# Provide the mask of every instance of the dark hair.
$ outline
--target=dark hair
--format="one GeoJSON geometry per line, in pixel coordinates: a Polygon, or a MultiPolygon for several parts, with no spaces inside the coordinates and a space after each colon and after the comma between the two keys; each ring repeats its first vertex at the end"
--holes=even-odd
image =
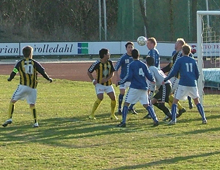
{"type": "Polygon", "coordinates": [[[135,60],[136,59],[139,57],[139,51],[137,49],[133,49],[132,52],[132,56],[135,60]]]}
{"type": "Polygon", "coordinates": [[[128,45],[130,45],[134,46],[134,43],[130,41],[128,41],[125,45],[126,49],[128,45]]]}
{"type": "Polygon", "coordinates": [[[191,48],[188,44],[184,44],[186,45],[183,45],[182,50],[184,54],[188,56],[191,52],[191,48]]]}
{"type": "Polygon", "coordinates": [[[27,58],[30,56],[33,50],[34,49],[30,46],[27,46],[23,48],[22,52],[24,57],[27,58]]]}
{"type": "Polygon", "coordinates": [[[154,64],[154,58],[149,56],[148,57],[147,55],[146,60],[148,66],[153,66],[154,64]]]}
{"type": "Polygon", "coordinates": [[[103,55],[106,55],[107,54],[109,50],[105,48],[103,48],[99,51],[99,55],[101,59],[105,56],[103,55]]]}

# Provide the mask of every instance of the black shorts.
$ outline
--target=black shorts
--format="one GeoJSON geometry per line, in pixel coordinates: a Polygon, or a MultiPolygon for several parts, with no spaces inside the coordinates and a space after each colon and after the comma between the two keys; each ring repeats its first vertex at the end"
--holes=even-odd
{"type": "Polygon", "coordinates": [[[169,96],[171,92],[171,85],[170,83],[166,83],[166,84],[160,86],[159,91],[155,94],[153,98],[157,99],[160,103],[160,101],[163,102],[168,102],[169,100],[169,96]]]}

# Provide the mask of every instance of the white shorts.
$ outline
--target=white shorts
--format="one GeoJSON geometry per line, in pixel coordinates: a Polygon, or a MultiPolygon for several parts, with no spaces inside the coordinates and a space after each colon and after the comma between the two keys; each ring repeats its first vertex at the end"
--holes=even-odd
{"type": "Polygon", "coordinates": [[[149,104],[148,95],[148,91],[146,90],[139,89],[129,88],[129,89],[126,96],[125,101],[126,102],[130,104],[134,104],[138,102],[139,101],[142,105],[147,104],[149,104]]]}
{"type": "Polygon", "coordinates": [[[124,84],[120,84],[119,90],[120,89],[124,89],[125,90],[129,87],[130,87],[131,82],[125,82],[124,84]]]}
{"type": "Polygon", "coordinates": [[[171,93],[174,93],[178,87],[179,83],[179,79],[175,77],[173,77],[169,80],[171,81],[171,85],[172,89],[171,87],[171,93]]]}
{"type": "Polygon", "coordinates": [[[108,93],[112,92],[115,93],[114,89],[112,85],[108,86],[105,86],[101,84],[97,83],[95,86],[96,94],[98,95],[99,94],[103,94],[104,92],[108,94],[108,93]]]}
{"type": "Polygon", "coordinates": [[[35,104],[36,102],[37,94],[37,90],[27,86],[23,85],[18,85],[18,86],[12,97],[12,100],[24,100],[26,99],[28,104],[35,104]]]}
{"type": "Polygon", "coordinates": [[[199,98],[198,88],[196,87],[192,87],[179,85],[175,93],[175,98],[179,100],[185,100],[187,99],[187,95],[188,96],[192,97],[192,99],[199,98]]]}

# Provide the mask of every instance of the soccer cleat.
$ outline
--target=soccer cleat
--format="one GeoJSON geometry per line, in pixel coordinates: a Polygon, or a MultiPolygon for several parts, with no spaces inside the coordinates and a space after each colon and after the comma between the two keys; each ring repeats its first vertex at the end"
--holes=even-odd
{"type": "Polygon", "coordinates": [[[133,114],[138,114],[134,108],[130,108],[127,110],[133,114]]]}
{"type": "Polygon", "coordinates": [[[147,115],[142,118],[144,119],[151,119],[151,118],[150,114],[147,114],[147,115]]]}
{"type": "Polygon", "coordinates": [[[34,128],[39,127],[39,125],[37,121],[36,124],[35,122],[33,126],[34,128]]]}
{"type": "Polygon", "coordinates": [[[158,126],[159,124],[159,122],[158,121],[154,121],[153,126],[158,126]]]}
{"type": "Polygon", "coordinates": [[[202,121],[202,124],[207,124],[207,120],[206,119],[202,121]]]}
{"type": "Polygon", "coordinates": [[[96,119],[94,115],[90,115],[89,118],[90,119],[91,119],[95,120],[96,119]]]}
{"type": "Polygon", "coordinates": [[[118,110],[117,114],[120,115],[122,115],[122,113],[121,109],[118,109],[118,110]]]}
{"type": "Polygon", "coordinates": [[[192,109],[193,108],[193,104],[191,103],[189,103],[189,109],[192,109]]]}
{"type": "Polygon", "coordinates": [[[183,108],[179,110],[179,112],[176,116],[176,118],[180,117],[184,112],[186,112],[185,108],[183,108]]]}
{"type": "Polygon", "coordinates": [[[126,123],[121,122],[121,123],[116,126],[118,127],[126,127],[126,123]]]}
{"type": "Polygon", "coordinates": [[[177,122],[172,120],[167,124],[170,125],[175,125],[176,123],[177,122]]]}
{"type": "Polygon", "coordinates": [[[7,119],[9,120],[5,120],[7,121],[3,124],[1,125],[4,127],[8,126],[7,125],[12,123],[12,119],[7,119]]]}
{"type": "Polygon", "coordinates": [[[110,117],[110,119],[114,120],[118,120],[118,117],[114,114],[113,113],[110,117]]]}

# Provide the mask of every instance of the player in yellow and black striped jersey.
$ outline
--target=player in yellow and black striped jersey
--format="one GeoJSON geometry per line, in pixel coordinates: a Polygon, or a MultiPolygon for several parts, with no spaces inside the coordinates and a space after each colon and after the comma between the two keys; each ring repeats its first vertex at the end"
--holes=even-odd
{"type": "Polygon", "coordinates": [[[14,78],[17,73],[19,73],[20,77],[20,83],[18,87],[14,93],[11,99],[8,112],[9,118],[3,125],[3,127],[6,127],[7,125],[12,123],[12,116],[14,111],[14,107],[15,103],[19,100],[26,99],[29,105],[34,118],[34,127],[38,127],[39,125],[38,124],[36,111],[35,106],[37,94],[36,88],[37,86],[37,74],[38,72],[46,79],[52,83],[52,79],[50,78],[49,77],[40,63],[32,59],[33,55],[33,48],[30,46],[25,46],[22,51],[24,57],[25,58],[16,63],[16,64],[13,70],[8,79],[8,81],[10,81],[14,78]]]}
{"type": "Polygon", "coordinates": [[[109,50],[104,48],[99,51],[100,60],[98,60],[90,66],[87,73],[92,82],[95,87],[97,96],[97,100],[95,102],[93,106],[92,112],[89,117],[91,119],[95,119],[94,114],[96,110],[100,104],[103,99],[104,93],[107,93],[111,100],[111,119],[118,119],[115,115],[115,110],[116,104],[115,93],[114,89],[112,85],[112,77],[115,70],[111,60],[110,61],[110,57],[109,50]],[[96,75],[94,79],[92,72],[96,71],[96,75]]]}

